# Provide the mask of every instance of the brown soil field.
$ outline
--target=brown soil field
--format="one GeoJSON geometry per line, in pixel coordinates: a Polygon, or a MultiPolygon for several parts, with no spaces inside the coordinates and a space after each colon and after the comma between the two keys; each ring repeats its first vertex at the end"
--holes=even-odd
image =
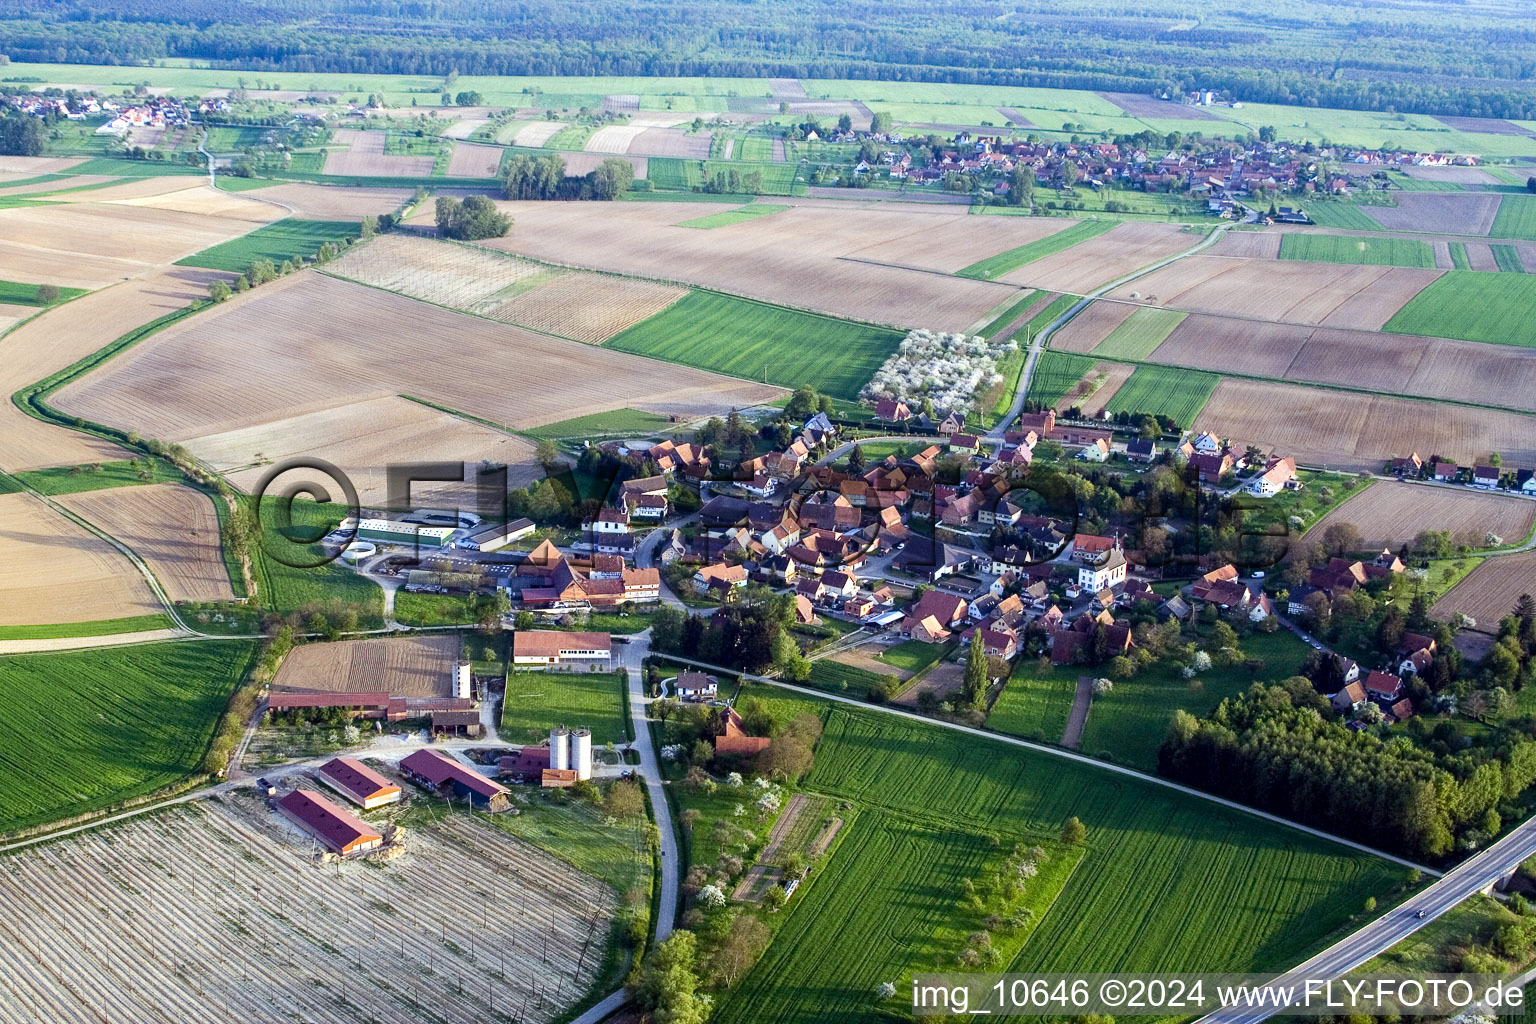
{"type": "MultiPolygon", "coordinates": [[[[539,476],[530,442],[394,395],[384,395],[228,431],[186,439],[188,449],[228,476],[229,483],[250,493],[272,465],[297,456],[323,457],[347,474],[363,503],[379,505],[388,499],[387,466],[404,461],[478,463],[485,458],[508,466],[508,485],[521,487],[539,476]]],[[[420,482],[412,486],[412,497],[419,503],[436,507],[448,503],[476,511],[472,485],[420,482]]]]}
{"type": "Polygon", "coordinates": [[[623,154],[628,152],[637,136],[646,131],[647,127],[628,124],[604,125],[590,136],[583,147],[586,151],[609,154],[623,154]]]}
{"type": "Polygon", "coordinates": [[[397,697],[451,696],[453,691],[453,666],[461,657],[461,639],[455,633],[302,644],[291,650],[272,682],[273,691],[324,692],[386,692],[397,697]]]}
{"type": "Polygon", "coordinates": [[[253,225],[269,223],[284,216],[284,211],[269,203],[258,201],[246,193],[230,193],[204,185],[160,194],[116,200],[113,205],[180,212],[248,222],[253,225]]]}
{"type": "Polygon", "coordinates": [[[999,280],[1010,283],[1082,294],[1149,264],[1190,248],[1199,242],[1197,237],[1183,232],[1179,225],[1129,222],[1117,226],[1109,231],[1058,253],[1043,258],[1002,276],[999,280]]]}
{"type": "MultiPolygon", "coordinates": [[[[209,282],[230,276],[200,268],[172,267],[167,270],[128,281],[58,306],[23,324],[0,339],[0,394],[8,396],[101,348],[130,330],[206,296],[209,282]]],[[[125,458],[125,451],[103,440],[34,419],[7,401],[0,402],[0,468],[13,471],[125,458]]]]}
{"type": "Polygon", "coordinates": [[[988,218],[1002,223],[981,234],[966,215],[968,208],[937,205],[912,214],[910,227],[900,234],[848,253],[846,257],[951,273],[994,255],[1044,238],[1072,226],[1074,222],[1061,218],[988,218]]]}
{"type": "Polygon", "coordinates": [[[1201,413],[1198,426],[1243,444],[1256,443],[1294,456],[1303,464],[1334,469],[1378,471],[1385,459],[1410,452],[1434,453],[1462,462],[1471,462],[1497,449],[1511,465],[1536,465],[1536,416],[1385,397],[1368,397],[1299,386],[1223,378],[1201,413]]]}
{"type": "MultiPolygon", "coordinates": [[[[598,203],[500,203],[516,220],[510,236],[483,243],[495,248],[567,264],[705,286],[753,298],[876,323],[947,330],[967,329],[1018,292],[1008,286],[838,258],[886,239],[934,224],[933,216],[925,211],[801,206],[723,230],[700,231],[673,225],[703,215],[698,204],[650,203],[602,204],[598,203]]],[[[412,223],[431,223],[424,214],[412,223]]]]}
{"type": "Polygon", "coordinates": [[[154,614],[163,611],[144,579],[122,553],[28,493],[0,494],[0,625],[74,623],[154,614]]]}
{"type": "Polygon", "coordinates": [[[1490,193],[1408,192],[1396,195],[1397,207],[1372,206],[1364,207],[1365,212],[1389,231],[1405,231],[1465,235],[1487,235],[1497,213],[1502,196],[1490,193]]]}
{"type": "Polygon", "coordinates": [[[1231,231],[1209,249],[1205,250],[1205,255],[1265,259],[1277,259],[1282,237],[1279,233],[1256,231],[1231,231]]]}
{"type": "Polygon", "coordinates": [[[479,129],[490,123],[488,118],[478,117],[462,118],[447,128],[441,133],[443,138],[457,140],[467,140],[479,129]]]}
{"type": "Polygon", "coordinates": [[[512,141],[514,145],[519,147],[540,148],[551,138],[568,125],[557,121],[543,121],[527,125],[518,131],[512,141]]]}
{"type": "MultiPolygon", "coordinates": [[[[74,287],[95,288],[166,264],[252,230],[252,221],[115,203],[91,203],[0,210],[0,278],[31,283],[54,283],[74,287]]],[[[266,210],[262,220],[277,220],[283,215],[281,210],[241,199],[246,208],[266,210]]]]}
{"type": "Polygon", "coordinates": [[[254,196],[291,207],[295,216],[314,219],[357,219],[366,214],[380,214],[397,210],[413,194],[409,189],[353,188],[294,182],[269,186],[254,192],[254,196]]]}
{"type": "Polygon", "coordinates": [[[135,427],[147,436],[181,440],[264,424],[366,398],[402,393],[517,429],[626,406],[689,418],[760,403],[781,390],[533,333],[307,271],[285,278],[169,328],[59,391],[57,407],[102,422],[135,427]],[[454,339],[451,352],[433,353],[425,339],[454,339]],[[497,372],[476,372],[475,367],[498,367],[497,372]]]}
{"type": "Polygon", "coordinates": [[[1409,391],[1407,385],[1418,367],[1429,344],[1427,339],[1417,340],[1370,332],[1320,329],[1313,329],[1287,371],[1278,374],[1295,380],[1326,384],[1343,384],[1397,394],[1427,394],[1423,391],[1409,391]]]}
{"type": "Polygon", "coordinates": [[[119,184],[77,193],[66,193],[48,198],[52,202],[85,203],[111,202],[123,199],[133,199],[179,192],[198,187],[198,183],[205,184],[204,179],[177,175],[173,176],[142,178],[125,181],[119,184]]]}
{"type": "Polygon", "coordinates": [[[0,196],[23,196],[35,193],[54,191],[60,189],[91,186],[114,180],[112,175],[77,175],[68,178],[24,185],[6,186],[0,182],[0,196]]]}
{"type": "Polygon", "coordinates": [[[202,602],[234,599],[223,557],[218,519],[210,497],[183,484],[162,484],[111,488],[61,497],[59,502],[133,549],[148,565],[171,599],[202,602]]]}
{"type": "MultiPolygon", "coordinates": [[[[1415,166],[1403,168],[1404,175],[1412,179],[1431,181],[1444,181],[1462,184],[1502,184],[1503,182],[1487,171],[1476,167],[1453,165],[1445,166],[1415,166]]],[[[1480,125],[1487,123],[1478,118],[1479,127],[1472,130],[1479,131],[1488,131],[1480,125]]]]}
{"type": "Polygon", "coordinates": [[[0,303],[0,334],[21,320],[25,319],[39,312],[38,307],[32,306],[0,303]]]}
{"type": "Polygon", "coordinates": [[[1076,316],[1050,338],[1050,348],[1077,353],[1086,353],[1091,351],[1119,326],[1125,322],[1138,307],[1131,303],[1095,301],[1076,316]]]}
{"type": "Polygon", "coordinates": [[[382,131],[372,131],[341,129],[334,133],[332,146],[328,150],[324,166],[324,173],[334,175],[366,175],[423,177],[431,175],[434,163],[432,156],[385,155],[386,133],[382,131]]]}
{"type": "Polygon", "coordinates": [[[45,174],[60,173],[82,163],[85,157],[33,157],[10,155],[0,155],[0,174],[11,175],[11,180],[45,174]]]}
{"type": "Polygon", "coordinates": [[[1079,404],[1086,415],[1095,416],[1102,410],[1132,375],[1136,367],[1132,364],[1109,362],[1099,362],[1081,379],[1079,383],[1063,400],[1065,405],[1079,404]],[[1102,373],[1105,377],[1104,383],[1087,398],[1078,401],[1074,398],[1083,391],[1086,384],[1097,379],[1102,373]]]}
{"type": "MultiPolygon", "coordinates": [[[[74,1021],[307,1021],[316,1024],[408,1024],[426,1019],[448,1024],[503,1020],[547,1024],[595,982],[602,955],[582,955],[589,942],[600,950],[619,897],[608,886],[488,822],[458,812],[406,830],[400,855],[388,861],[317,863],[314,839],[247,792],[152,813],[8,856],[0,873],[0,934],[5,934],[8,969],[0,974],[0,1024],[74,1021]]],[[[398,807],[363,814],[382,829],[399,815],[398,807]]],[[[319,782],[299,776],[303,788],[329,793],[319,782]]]]}
{"type": "Polygon", "coordinates": [[[1536,520],[1536,502],[1516,497],[1443,487],[1379,481],[1332,510],[1309,528],[1308,535],[1322,536],[1328,525],[1340,522],[1353,523],[1360,531],[1364,550],[1397,549],[1402,543],[1411,543],[1421,530],[1449,530],[1455,542],[1481,548],[1489,531],[1512,543],[1526,538],[1536,520]]]}
{"type": "Polygon", "coordinates": [[[1098,92],[1099,96],[1123,110],[1129,116],[1139,118],[1143,117],[1178,120],[1205,120],[1216,121],[1223,120],[1200,107],[1138,93],[1118,92],[1098,92]]]}
{"type": "Polygon", "coordinates": [[[1523,594],[1536,594],[1536,550],[1513,555],[1488,557],[1432,606],[1431,613],[1435,618],[1448,621],[1457,613],[1465,614],[1476,620],[1478,631],[1496,633],[1503,617],[1511,613],[1518,598],[1523,594]]]}
{"type": "Polygon", "coordinates": [[[646,177],[649,162],[645,156],[608,154],[587,152],[562,152],[560,155],[564,161],[567,175],[577,176],[589,173],[601,165],[605,160],[622,159],[634,166],[636,179],[646,177]]]}
{"type": "MultiPolygon", "coordinates": [[[[1496,404],[1536,412],[1536,350],[1444,339],[1431,339],[1415,372],[1404,388],[1404,394],[1420,394],[1472,402],[1496,404]]],[[[1400,336],[1383,335],[1395,344],[1408,344],[1408,339],[1400,336]]]]}
{"type": "Polygon", "coordinates": [[[1151,354],[1149,361],[1174,365],[1260,376],[1282,377],[1311,333],[1311,328],[1196,314],[1188,315],[1151,354]]]}
{"type": "Polygon", "coordinates": [[[713,132],[705,131],[689,134],[680,129],[671,127],[650,127],[638,135],[630,144],[627,151],[633,154],[663,157],[675,157],[687,159],[707,159],[710,152],[713,132]]]}
{"type": "Polygon", "coordinates": [[[488,178],[496,177],[503,152],[502,147],[476,144],[459,141],[454,143],[446,173],[447,177],[465,177],[488,178]]]}
{"type": "Polygon", "coordinates": [[[1495,272],[1499,270],[1498,263],[1492,252],[1491,246],[1487,243],[1467,242],[1465,246],[1469,264],[1471,270],[1495,272]]]}
{"type": "Polygon", "coordinates": [[[680,286],[571,271],[520,294],[487,313],[493,319],[588,343],[601,343],[623,330],[661,311],[687,294],[689,289],[680,286]]]}
{"type": "Polygon", "coordinates": [[[1345,265],[1285,260],[1235,259],[1200,255],[1186,259],[1137,280],[1112,293],[1115,298],[1133,298],[1146,303],[1194,311],[1302,323],[1377,329],[1401,306],[1440,276],[1441,270],[1345,265]]]}

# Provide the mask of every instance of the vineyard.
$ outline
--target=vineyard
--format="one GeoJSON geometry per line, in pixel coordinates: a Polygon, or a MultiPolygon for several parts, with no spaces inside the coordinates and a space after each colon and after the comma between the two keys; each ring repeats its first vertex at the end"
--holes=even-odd
{"type": "Polygon", "coordinates": [[[218,641],[145,645],[102,650],[0,658],[0,685],[7,697],[7,712],[0,720],[0,747],[7,753],[0,761],[0,831],[16,830],[106,807],[169,786],[198,769],[230,695],[243,679],[254,655],[255,644],[218,641]]]}
{"type": "Polygon", "coordinates": [[[315,1022],[398,1024],[500,1020],[547,1023],[586,992],[601,965],[615,896],[607,887],[526,843],[459,813],[408,831],[404,854],[388,862],[321,867],[310,860],[311,839],[255,801],[236,798],[183,807],[26,851],[0,862],[0,1022],[119,1020],[142,1022],[303,1020],[315,1022]]]}

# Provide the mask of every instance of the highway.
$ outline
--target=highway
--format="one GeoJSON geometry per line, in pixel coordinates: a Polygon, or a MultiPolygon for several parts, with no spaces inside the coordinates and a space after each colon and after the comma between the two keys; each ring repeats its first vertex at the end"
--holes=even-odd
{"type": "MultiPolygon", "coordinates": [[[[1442,875],[1422,892],[1274,980],[1278,984],[1301,984],[1306,978],[1337,978],[1379,955],[1457,905],[1508,874],[1536,852],[1536,817],[1523,823],[1493,845],[1442,875]]],[[[1255,1024],[1278,1014],[1280,1010],[1228,1006],[1200,1018],[1195,1024],[1255,1024]]]]}

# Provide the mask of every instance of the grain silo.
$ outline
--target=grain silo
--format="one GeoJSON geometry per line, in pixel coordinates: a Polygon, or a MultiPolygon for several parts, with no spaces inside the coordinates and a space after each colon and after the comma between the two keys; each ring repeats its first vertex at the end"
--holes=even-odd
{"type": "Polygon", "coordinates": [[[592,772],[592,743],[590,731],[584,728],[580,728],[570,733],[570,763],[568,767],[577,772],[577,778],[581,780],[587,780],[591,778],[592,772]]]}
{"type": "Polygon", "coordinates": [[[466,699],[471,697],[471,664],[466,661],[460,661],[455,663],[454,676],[453,696],[457,698],[466,699]]]}
{"type": "Polygon", "coordinates": [[[571,766],[570,762],[569,731],[564,727],[557,727],[551,730],[549,743],[550,751],[550,768],[556,770],[568,770],[571,766]]]}

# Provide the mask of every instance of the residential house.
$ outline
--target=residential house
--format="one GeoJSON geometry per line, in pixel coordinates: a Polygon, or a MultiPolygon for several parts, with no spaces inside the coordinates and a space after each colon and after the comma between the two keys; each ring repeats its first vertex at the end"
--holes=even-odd
{"type": "Polygon", "coordinates": [[[1150,439],[1137,438],[1129,441],[1126,447],[1126,453],[1129,460],[1138,463],[1151,463],[1157,456],[1157,447],[1155,441],[1150,439]]]}
{"type": "Polygon", "coordinates": [[[1104,438],[1096,438],[1090,443],[1085,445],[1076,457],[1085,461],[1101,463],[1108,461],[1110,451],[1109,442],[1104,438]]]}
{"type": "Polygon", "coordinates": [[[717,755],[752,756],[771,745],[771,739],[767,737],[754,737],[746,733],[743,720],[734,707],[726,707],[722,716],[722,733],[713,739],[717,755]]]}
{"type": "Polygon", "coordinates": [[[1389,471],[1400,477],[1409,476],[1416,476],[1422,471],[1423,461],[1416,451],[1406,458],[1398,457],[1393,458],[1389,465],[1389,471]]]}
{"type": "Polygon", "coordinates": [[[1331,703],[1334,709],[1344,714],[1350,714],[1357,710],[1365,704],[1367,700],[1365,688],[1360,682],[1350,682],[1332,696],[1331,703]]]}
{"type": "Polygon", "coordinates": [[[745,586],[748,581],[746,569],[742,566],[723,563],[717,563],[703,566],[692,576],[692,585],[698,593],[707,593],[713,590],[729,590],[745,586]]]}
{"type": "Polygon", "coordinates": [[[1432,477],[1439,482],[1455,482],[1459,477],[1460,469],[1457,463],[1438,461],[1432,465],[1432,477]]]}
{"type": "Polygon", "coordinates": [[[1127,562],[1119,548],[1113,548],[1095,561],[1087,562],[1078,568],[1078,584],[1086,592],[1097,594],[1123,584],[1126,578],[1127,562]]]}
{"type": "Polygon", "coordinates": [[[1398,675],[1373,670],[1367,675],[1364,685],[1367,696],[1378,703],[1390,706],[1402,697],[1404,686],[1402,679],[1398,675]]]}
{"type": "Polygon", "coordinates": [[[516,671],[538,671],[543,670],[593,672],[607,672],[611,665],[611,638],[607,632],[573,632],[518,629],[513,636],[512,668],[516,671]]]}
{"type": "Polygon", "coordinates": [[[1248,481],[1245,488],[1250,494],[1260,497],[1272,497],[1284,490],[1294,486],[1298,480],[1296,464],[1294,458],[1271,458],[1267,463],[1264,471],[1248,481]]]}
{"type": "Polygon", "coordinates": [[[957,432],[948,437],[948,447],[950,452],[955,454],[972,455],[976,454],[979,444],[979,439],[976,435],[957,432]]]}
{"type": "Polygon", "coordinates": [[[1487,465],[1477,465],[1472,472],[1472,485],[1484,489],[1493,489],[1497,487],[1500,481],[1501,473],[1499,468],[1487,465]]]}
{"type": "Polygon", "coordinates": [[[673,682],[675,696],[681,700],[689,702],[698,702],[714,700],[718,692],[718,680],[716,676],[693,670],[684,670],[677,675],[673,682]]]}
{"type": "Polygon", "coordinates": [[[912,412],[906,403],[900,400],[884,399],[877,403],[875,412],[876,418],[886,422],[897,423],[907,422],[912,416],[912,412]]]}
{"type": "Polygon", "coordinates": [[[1117,541],[1111,538],[1087,534],[1078,534],[1074,537],[1070,556],[1075,560],[1084,563],[1097,561],[1119,546],[1117,541]]]}

